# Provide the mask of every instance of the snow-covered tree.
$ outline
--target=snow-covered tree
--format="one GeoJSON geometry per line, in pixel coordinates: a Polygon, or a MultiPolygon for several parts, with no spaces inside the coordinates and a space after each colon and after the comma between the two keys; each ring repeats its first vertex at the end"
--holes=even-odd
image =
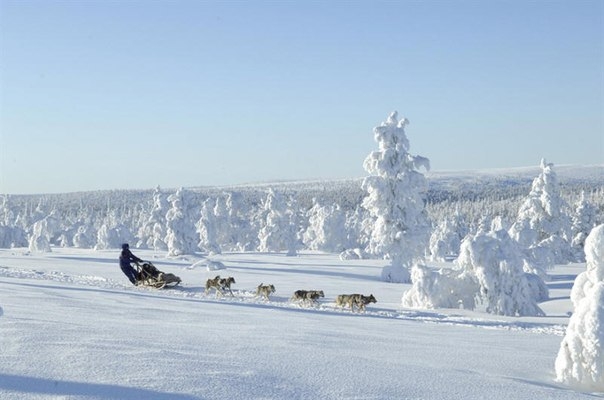
{"type": "Polygon", "coordinates": [[[199,234],[199,248],[207,252],[211,255],[216,254],[221,254],[221,248],[217,241],[216,224],[216,217],[214,214],[216,200],[212,198],[208,198],[203,203],[201,209],[201,216],[197,224],[197,231],[199,234]]]}
{"type": "Polygon", "coordinates": [[[523,267],[524,263],[518,247],[505,230],[499,230],[486,234],[479,234],[467,240],[462,244],[458,261],[461,268],[474,273],[480,286],[479,296],[486,305],[489,313],[502,315],[521,316],[535,316],[544,315],[542,310],[538,306],[533,292],[530,287],[523,267]]]}
{"type": "Polygon", "coordinates": [[[94,250],[101,250],[115,248],[119,248],[121,243],[126,243],[119,240],[118,233],[116,229],[111,227],[107,224],[103,224],[97,232],[97,241],[94,250]]]}
{"type": "Polygon", "coordinates": [[[303,241],[308,249],[340,253],[347,247],[346,216],[338,204],[326,205],[322,205],[313,198],[314,206],[307,212],[309,224],[303,236],[303,241]]]}
{"type": "Polygon", "coordinates": [[[289,196],[289,197],[286,203],[287,209],[286,213],[288,221],[288,232],[285,237],[287,253],[285,254],[288,256],[296,256],[298,253],[298,248],[302,245],[302,241],[298,238],[301,236],[300,229],[301,222],[300,219],[301,218],[298,212],[298,203],[294,196],[289,196]]]}
{"type": "Polygon", "coordinates": [[[604,225],[600,225],[592,230],[585,242],[585,255],[587,266],[587,270],[578,275],[571,290],[571,299],[574,310],[568,325],[555,362],[555,368],[557,380],[577,388],[588,391],[604,392],[604,225]]]}
{"type": "Polygon", "coordinates": [[[156,251],[167,250],[167,246],[164,240],[166,233],[166,220],[165,216],[169,207],[166,197],[162,191],[158,185],[153,192],[153,206],[149,217],[139,231],[138,235],[140,239],[139,248],[150,248],[156,251]]]}
{"type": "Polygon", "coordinates": [[[96,246],[94,246],[95,250],[114,249],[119,249],[123,243],[132,243],[134,240],[134,236],[128,227],[123,222],[123,217],[119,217],[119,210],[115,209],[110,209],[97,232],[96,246]]]}
{"type": "Polygon", "coordinates": [[[404,130],[409,121],[404,118],[399,121],[396,110],[379,126],[374,128],[374,138],[378,145],[378,150],[370,153],[365,160],[363,166],[370,175],[363,180],[362,188],[367,194],[362,204],[370,213],[372,226],[368,249],[369,253],[383,257],[392,261],[382,271],[382,280],[397,282],[408,282],[410,278],[409,269],[413,264],[422,260],[427,246],[430,233],[430,227],[424,207],[424,202],[427,185],[425,177],[418,171],[422,167],[429,171],[429,160],[424,157],[410,155],[409,150],[409,143],[404,130]]]}
{"type": "Polygon", "coordinates": [[[553,169],[553,164],[541,159],[542,173],[533,181],[531,191],[520,207],[516,221],[509,229],[510,236],[519,243],[522,248],[526,250],[527,257],[531,260],[531,264],[541,269],[551,268],[555,264],[567,263],[573,259],[570,244],[570,219],[565,211],[568,207],[566,203],[560,196],[557,177],[553,169]]]}
{"type": "Polygon", "coordinates": [[[95,250],[114,249],[120,248],[123,243],[129,243],[134,241],[134,237],[128,228],[122,224],[119,224],[115,226],[111,223],[106,223],[101,226],[97,232],[97,241],[95,247],[94,245],[95,250]]]}
{"type": "Polygon", "coordinates": [[[585,257],[584,244],[587,237],[590,232],[596,224],[597,218],[597,208],[586,200],[585,192],[583,190],[580,198],[575,206],[575,210],[572,216],[572,223],[571,227],[572,235],[572,246],[576,262],[585,262],[585,257]]]}
{"type": "Polygon", "coordinates": [[[14,222],[15,218],[14,212],[12,209],[10,196],[6,195],[2,195],[4,196],[0,196],[0,226],[12,226],[14,222]]]}
{"type": "Polygon", "coordinates": [[[461,242],[468,232],[461,216],[457,210],[453,216],[447,216],[433,231],[429,241],[430,259],[433,261],[444,261],[450,257],[456,257],[459,253],[461,242]]]}
{"type": "Polygon", "coordinates": [[[226,205],[228,210],[230,229],[230,233],[232,245],[230,248],[231,251],[251,251],[257,247],[258,235],[254,230],[248,216],[253,214],[250,206],[246,203],[243,195],[238,192],[231,192],[227,194],[226,205]]]}
{"type": "Polygon", "coordinates": [[[215,198],[214,201],[214,206],[212,211],[213,215],[213,219],[215,240],[222,248],[229,249],[233,249],[233,240],[230,228],[230,218],[226,200],[226,196],[222,195],[215,198]]]}
{"type": "Polygon", "coordinates": [[[413,284],[412,288],[404,293],[402,299],[402,304],[404,307],[425,309],[444,308],[455,308],[474,309],[476,306],[476,296],[480,288],[475,277],[471,272],[460,269],[443,269],[435,270],[427,266],[418,264],[414,264],[411,270],[411,280],[413,284]]]}
{"type": "Polygon", "coordinates": [[[539,291],[546,290],[544,284],[538,285],[540,278],[536,275],[531,275],[524,272],[521,251],[505,230],[499,229],[497,220],[493,225],[494,229],[489,232],[480,232],[472,236],[468,236],[462,243],[456,269],[443,269],[439,271],[433,271],[426,267],[417,265],[412,268],[413,287],[403,295],[402,304],[407,307],[420,308],[431,308],[438,307],[474,309],[478,303],[486,304],[486,311],[493,314],[515,316],[539,316],[544,314],[537,304],[538,298],[545,296],[539,291]]]}
{"type": "Polygon", "coordinates": [[[11,206],[10,196],[6,195],[7,196],[0,196],[0,248],[7,248],[27,246],[28,242],[26,233],[22,228],[15,224],[16,218],[11,206]]]}
{"type": "Polygon", "coordinates": [[[49,238],[50,236],[48,219],[44,218],[34,223],[32,233],[30,237],[29,244],[29,250],[32,252],[51,252],[50,242],[49,238]]]}
{"type": "Polygon", "coordinates": [[[91,248],[95,246],[95,241],[96,233],[92,227],[82,222],[76,227],[76,232],[73,237],[73,243],[74,247],[79,248],[91,248]]]}
{"type": "Polygon", "coordinates": [[[198,249],[197,245],[198,241],[198,237],[195,226],[193,216],[189,214],[189,209],[186,204],[187,200],[187,192],[184,188],[180,188],[173,194],[168,197],[171,207],[166,214],[167,234],[165,240],[168,247],[168,256],[176,256],[188,254],[194,254],[198,249]]]}
{"type": "Polygon", "coordinates": [[[291,211],[287,209],[287,204],[282,195],[276,192],[271,188],[268,193],[264,205],[265,217],[262,223],[264,223],[259,232],[258,237],[260,244],[258,250],[268,252],[277,252],[286,250],[290,256],[296,254],[295,246],[296,240],[296,233],[293,224],[291,211]]]}
{"type": "Polygon", "coordinates": [[[372,222],[366,209],[361,206],[360,202],[354,206],[354,209],[349,209],[346,213],[346,218],[345,227],[347,234],[347,238],[346,243],[349,248],[356,249],[366,256],[364,249],[368,246],[369,241],[370,231],[364,230],[364,222],[367,221],[367,227],[371,221],[372,222]]]}

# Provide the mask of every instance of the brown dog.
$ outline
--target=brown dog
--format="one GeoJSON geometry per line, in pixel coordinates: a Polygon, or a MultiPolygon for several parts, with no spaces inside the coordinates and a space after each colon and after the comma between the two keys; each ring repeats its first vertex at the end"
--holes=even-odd
{"type": "Polygon", "coordinates": [[[370,303],[376,303],[377,301],[375,297],[371,293],[368,297],[361,294],[344,294],[336,296],[336,306],[341,307],[348,306],[353,312],[355,305],[359,311],[365,311],[365,306],[370,303]]]}
{"type": "Polygon", "coordinates": [[[267,285],[263,285],[262,283],[257,287],[256,294],[257,297],[262,296],[267,300],[269,300],[269,296],[273,293],[275,292],[275,288],[273,284],[267,285]]]}
{"type": "Polygon", "coordinates": [[[316,304],[319,298],[324,297],[324,293],[321,289],[320,291],[314,290],[298,290],[294,292],[294,293],[290,301],[298,301],[309,302],[312,304],[316,304]]]}
{"type": "Polygon", "coordinates": [[[209,294],[210,289],[215,289],[217,297],[220,292],[221,296],[223,293],[221,287],[220,281],[221,279],[219,275],[218,274],[215,278],[206,280],[205,289],[206,294],[209,294]]]}

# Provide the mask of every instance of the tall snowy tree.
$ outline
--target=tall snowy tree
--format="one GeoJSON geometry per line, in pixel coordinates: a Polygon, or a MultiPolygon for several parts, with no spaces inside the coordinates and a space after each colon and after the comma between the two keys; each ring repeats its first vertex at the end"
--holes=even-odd
{"type": "Polygon", "coordinates": [[[75,230],[75,233],[73,237],[73,243],[74,247],[79,248],[90,248],[94,247],[96,234],[94,230],[91,226],[81,222],[80,223],[75,230]]]}
{"type": "Polygon", "coordinates": [[[16,218],[11,206],[10,196],[6,195],[7,196],[0,196],[0,248],[6,248],[27,246],[28,244],[27,235],[24,229],[15,224],[16,218]]]}
{"type": "Polygon", "coordinates": [[[578,275],[571,290],[571,299],[574,310],[568,325],[555,362],[557,380],[586,391],[604,392],[604,225],[599,225],[592,230],[585,242],[585,255],[587,266],[587,270],[578,275]]]}
{"type": "Polygon", "coordinates": [[[29,244],[29,250],[32,252],[51,252],[50,242],[49,237],[49,224],[47,219],[43,218],[34,223],[32,233],[30,237],[29,244]]]}
{"type": "Polygon", "coordinates": [[[143,248],[150,248],[156,251],[162,250],[167,250],[167,246],[164,240],[166,233],[166,220],[165,216],[169,208],[169,204],[164,194],[158,185],[153,192],[153,204],[152,209],[148,218],[139,231],[138,235],[141,242],[138,247],[143,248]]]}
{"type": "Polygon", "coordinates": [[[233,251],[251,251],[256,248],[258,239],[257,236],[257,231],[253,231],[251,222],[247,216],[248,215],[252,214],[251,207],[245,204],[243,195],[238,192],[231,192],[227,194],[226,204],[229,215],[230,230],[233,244],[230,250],[233,251]]]}
{"type": "Polygon", "coordinates": [[[510,236],[519,243],[522,248],[526,250],[527,257],[535,267],[542,269],[549,269],[555,264],[567,263],[573,259],[570,244],[570,219],[566,213],[568,206],[560,196],[557,177],[553,169],[553,164],[542,159],[540,165],[543,172],[533,181],[531,191],[520,207],[516,221],[509,229],[510,236]]]}
{"type": "Polygon", "coordinates": [[[432,261],[444,261],[449,257],[458,256],[461,243],[463,239],[468,232],[462,217],[457,210],[454,215],[445,217],[443,221],[433,230],[429,243],[430,257],[432,261]]]}
{"type": "Polygon", "coordinates": [[[9,195],[0,196],[0,226],[12,226],[15,220],[15,216],[11,206],[11,200],[9,195]]]}
{"type": "Polygon", "coordinates": [[[122,218],[118,214],[118,210],[114,209],[110,209],[100,228],[97,230],[97,236],[96,245],[94,246],[95,250],[114,249],[120,248],[122,243],[130,243],[134,241],[134,236],[126,225],[121,222],[122,218]]]}
{"type": "Polygon", "coordinates": [[[201,209],[201,216],[197,224],[197,231],[199,234],[199,248],[206,251],[211,255],[216,254],[221,254],[221,249],[219,243],[217,242],[216,225],[216,219],[214,212],[216,200],[212,198],[208,198],[203,203],[201,209]]]}
{"type": "Polygon", "coordinates": [[[407,119],[399,119],[396,110],[379,126],[374,128],[374,138],[378,145],[378,150],[370,153],[365,160],[363,166],[370,175],[363,180],[362,188],[367,194],[362,204],[370,213],[372,226],[368,249],[369,253],[383,257],[392,261],[382,271],[382,280],[394,282],[408,282],[410,278],[409,270],[414,263],[422,261],[430,234],[430,226],[424,207],[424,201],[427,188],[426,178],[418,171],[422,167],[429,171],[429,160],[424,157],[410,155],[409,150],[409,142],[405,134],[405,127],[408,123],[407,119]]]}
{"type": "Polygon", "coordinates": [[[586,200],[585,192],[583,190],[580,198],[575,206],[575,210],[572,219],[571,232],[572,230],[572,241],[571,243],[575,257],[575,262],[585,262],[585,257],[584,244],[588,235],[596,225],[597,217],[597,208],[586,200]]]}
{"type": "Polygon", "coordinates": [[[118,231],[113,227],[108,224],[103,224],[97,232],[97,241],[94,250],[101,250],[115,248],[119,248],[121,243],[125,243],[128,241],[121,241],[119,237],[118,231]]]}
{"type": "Polygon", "coordinates": [[[180,188],[173,194],[168,197],[171,207],[166,214],[167,232],[165,240],[168,247],[168,256],[178,256],[188,254],[194,254],[198,249],[198,235],[197,235],[193,216],[189,214],[189,207],[187,207],[187,192],[184,188],[180,188]]]}
{"type": "Polygon", "coordinates": [[[291,212],[287,207],[287,204],[282,195],[270,189],[264,203],[265,217],[263,221],[264,223],[259,232],[258,237],[260,243],[258,251],[270,252],[287,251],[289,256],[296,254],[295,246],[296,240],[296,233],[293,224],[291,212]]]}
{"type": "Polygon", "coordinates": [[[308,216],[309,224],[303,236],[303,240],[306,247],[312,250],[341,253],[347,246],[346,217],[338,204],[326,205],[322,205],[313,198],[314,203],[313,207],[308,212],[308,216]]]}
{"type": "Polygon", "coordinates": [[[367,210],[360,205],[362,204],[357,204],[354,209],[346,211],[345,231],[346,229],[346,245],[348,248],[341,253],[339,258],[346,259],[360,259],[367,258],[367,255],[364,250],[368,246],[371,229],[369,229],[373,221],[368,216],[367,210]],[[366,225],[368,229],[364,229],[366,225]]]}
{"type": "Polygon", "coordinates": [[[222,248],[232,251],[236,249],[235,239],[231,229],[230,212],[227,202],[228,196],[224,194],[215,198],[213,210],[212,209],[213,217],[213,226],[215,238],[215,242],[222,248]]]}
{"type": "MultiPolygon", "coordinates": [[[[45,252],[52,252],[50,246],[54,239],[58,239],[61,232],[58,213],[55,209],[46,216],[40,219],[34,223],[32,233],[29,239],[29,247],[30,251],[45,252]]],[[[42,215],[41,207],[38,207],[38,211],[36,214],[38,217],[42,215]]]]}
{"type": "Polygon", "coordinates": [[[300,219],[300,214],[298,211],[298,202],[294,196],[289,196],[289,197],[286,203],[287,208],[286,213],[288,221],[288,231],[285,238],[287,251],[286,256],[296,256],[298,253],[298,247],[302,245],[300,229],[301,222],[300,219]]]}

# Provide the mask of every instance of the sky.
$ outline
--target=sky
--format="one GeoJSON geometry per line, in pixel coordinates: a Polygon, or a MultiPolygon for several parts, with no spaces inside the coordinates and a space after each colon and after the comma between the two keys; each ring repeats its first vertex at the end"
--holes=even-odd
{"type": "Polygon", "coordinates": [[[363,168],[364,157],[378,148],[372,132],[394,110],[411,122],[406,129],[412,153],[429,158],[434,171],[506,168],[538,165],[542,157],[555,164],[591,165],[604,163],[604,2],[598,0],[548,1],[171,1],[106,1],[0,0],[0,194],[60,193],[92,190],[217,186],[285,180],[336,179],[358,178],[369,175],[363,168]]]}

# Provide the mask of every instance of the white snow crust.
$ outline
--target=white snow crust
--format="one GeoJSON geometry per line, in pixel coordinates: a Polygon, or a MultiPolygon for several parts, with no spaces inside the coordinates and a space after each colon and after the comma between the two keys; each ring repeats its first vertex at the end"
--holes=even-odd
{"type": "Polygon", "coordinates": [[[569,295],[574,278],[585,269],[585,264],[572,264],[551,268],[550,300],[539,303],[545,317],[511,317],[491,315],[479,308],[473,311],[456,309],[414,310],[400,307],[400,295],[411,285],[384,282],[379,278],[386,260],[340,260],[337,255],[305,251],[292,258],[282,253],[229,253],[212,256],[226,267],[218,273],[236,278],[233,297],[204,294],[204,281],[217,272],[194,267],[204,265],[202,257],[188,256],[167,257],[165,251],[132,249],[137,256],[153,262],[159,269],[182,277],[181,287],[159,290],[131,286],[117,265],[117,251],[57,247],[46,253],[30,253],[27,248],[0,249],[0,399],[46,399],[359,399],[592,399],[603,395],[574,389],[556,381],[554,362],[573,307],[569,295]],[[335,295],[356,292],[375,295],[377,303],[368,305],[365,314],[335,308],[335,295]],[[297,289],[324,289],[325,295],[316,306],[306,306],[288,301],[297,289]],[[255,287],[260,283],[275,284],[276,292],[268,302],[255,297],[255,287]]]}

